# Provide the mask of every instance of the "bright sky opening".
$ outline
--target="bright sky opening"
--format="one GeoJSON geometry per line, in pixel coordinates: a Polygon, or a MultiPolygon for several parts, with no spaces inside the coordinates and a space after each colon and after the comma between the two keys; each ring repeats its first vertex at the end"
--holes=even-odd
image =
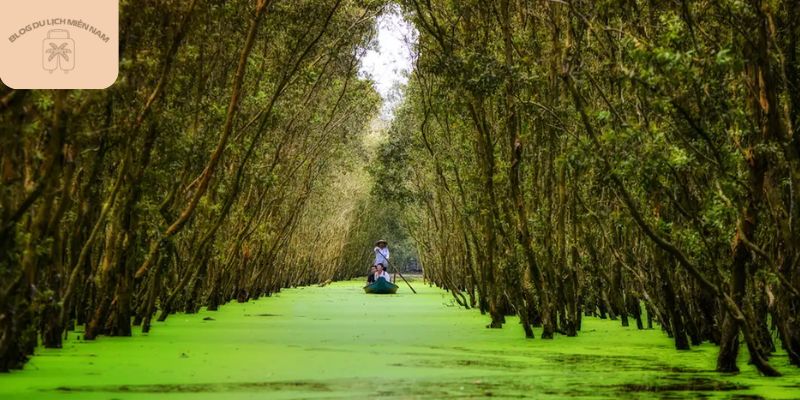
{"type": "Polygon", "coordinates": [[[386,13],[378,17],[376,22],[377,32],[376,38],[361,59],[360,75],[373,80],[376,89],[383,99],[383,106],[381,112],[381,118],[388,121],[393,118],[394,109],[402,102],[404,88],[408,81],[408,77],[413,67],[413,47],[417,39],[417,33],[414,27],[403,18],[400,8],[395,5],[388,9],[386,13]]]}

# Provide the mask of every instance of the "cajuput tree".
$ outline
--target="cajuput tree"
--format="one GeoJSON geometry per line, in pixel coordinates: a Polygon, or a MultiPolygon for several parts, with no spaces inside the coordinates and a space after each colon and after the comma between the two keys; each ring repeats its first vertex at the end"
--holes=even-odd
{"type": "Polygon", "coordinates": [[[246,301],[295,285],[327,281],[337,274],[338,253],[347,238],[337,230],[352,223],[353,212],[329,213],[342,191],[355,196],[340,207],[353,208],[369,190],[351,190],[347,185],[366,185],[364,180],[350,184],[339,179],[343,170],[363,168],[358,148],[370,117],[377,114],[380,101],[370,82],[358,77],[359,59],[373,35],[375,18],[384,11],[384,1],[260,0],[242,2],[195,0],[183,2],[125,1],[120,6],[120,75],[115,85],[105,91],[31,91],[0,88],[0,371],[20,367],[38,344],[60,348],[65,331],[81,326],[86,341],[101,335],[130,335],[134,325],[150,331],[153,317],[162,320],[177,311],[195,312],[204,305],[213,310],[229,300],[246,301]]]}
{"type": "Polygon", "coordinates": [[[779,344],[793,365],[799,365],[800,262],[797,196],[800,154],[798,122],[798,6],[792,1],[607,2],[585,1],[403,1],[404,12],[420,32],[415,69],[393,127],[398,144],[386,147],[410,161],[397,183],[410,193],[395,190],[429,279],[452,292],[458,303],[490,314],[490,327],[501,327],[507,315],[518,315],[526,337],[534,337],[533,327],[540,327],[542,339],[558,334],[577,335],[583,314],[619,319],[626,326],[633,318],[640,329],[657,321],[681,351],[708,340],[719,345],[718,371],[736,371],[740,339],[746,344],[751,363],[764,375],[780,375],[767,361],[779,344]]]}

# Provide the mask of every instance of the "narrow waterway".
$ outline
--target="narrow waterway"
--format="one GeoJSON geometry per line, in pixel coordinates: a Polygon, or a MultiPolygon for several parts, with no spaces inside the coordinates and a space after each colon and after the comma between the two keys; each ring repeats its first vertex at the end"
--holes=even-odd
{"type": "Polygon", "coordinates": [[[363,295],[360,282],[339,282],[326,287],[295,288],[245,304],[227,303],[220,311],[171,316],[165,323],[157,323],[150,335],[127,338],[102,337],[93,343],[80,340],[80,332],[74,333],[61,350],[39,349],[23,371],[0,375],[0,399],[280,399],[321,398],[332,399],[369,398],[567,398],[800,398],[800,375],[776,356],[773,361],[787,376],[773,380],[761,378],[742,360],[743,373],[733,376],[713,373],[716,350],[709,344],[679,354],[659,329],[642,331],[620,327],[618,322],[586,318],[579,338],[556,337],[553,341],[525,340],[513,317],[503,330],[485,329],[487,318],[474,311],[454,307],[449,294],[416,281],[417,296],[403,286],[396,296],[363,295]]]}

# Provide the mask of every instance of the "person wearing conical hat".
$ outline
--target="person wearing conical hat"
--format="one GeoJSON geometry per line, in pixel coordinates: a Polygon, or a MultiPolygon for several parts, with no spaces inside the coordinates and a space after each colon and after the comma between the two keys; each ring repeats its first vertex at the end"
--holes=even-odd
{"type": "Polygon", "coordinates": [[[373,265],[383,264],[388,270],[388,266],[390,255],[390,253],[388,248],[388,244],[386,240],[381,239],[381,240],[376,241],[374,250],[375,256],[375,260],[373,265]]]}

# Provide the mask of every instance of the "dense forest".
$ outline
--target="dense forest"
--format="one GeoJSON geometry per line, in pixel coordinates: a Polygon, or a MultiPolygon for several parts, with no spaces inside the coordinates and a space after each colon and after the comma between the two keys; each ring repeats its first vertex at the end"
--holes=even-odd
{"type": "Polygon", "coordinates": [[[722,1],[440,1],[414,0],[403,3],[420,33],[415,71],[385,149],[395,161],[381,172],[384,179],[396,181],[383,195],[405,204],[407,224],[417,244],[427,277],[452,292],[463,307],[478,307],[491,317],[490,327],[501,328],[505,315],[518,314],[526,337],[533,338],[532,326],[542,326],[541,338],[578,334],[584,312],[649,327],[656,319],[681,351],[708,340],[719,345],[717,371],[736,372],[740,338],[744,338],[751,362],[763,375],[780,375],[767,361],[779,345],[794,365],[800,366],[800,215],[798,189],[800,185],[800,5],[795,1],[730,0],[722,1]]]}
{"type": "Polygon", "coordinates": [[[0,370],[20,367],[40,340],[45,347],[61,347],[64,330],[85,324],[85,340],[102,335],[130,335],[133,324],[148,332],[153,318],[163,320],[175,311],[194,312],[204,305],[212,309],[230,300],[246,301],[287,287],[342,278],[343,255],[372,232],[350,225],[369,209],[369,186],[364,188],[362,134],[381,103],[370,83],[357,77],[359,55],[373,33],[375,16],[385,7],[381,2],[323,1],[127,1],[122,3],[120,25],[121,72],[116,85],[105,91],[28,91],[0,89],[0,157],[2,169],[0,208],[0,370]]]}
{"type": "Polygon", "coordinates": [[[353,277],[366,271],[373,241],[389,226],[412,240],[427,280],[451,292],[457,304],[487,313],[489,328],[500,328],[515,314],[526,338],[578,335],[584,314],[666,331],[680,351],[708,341],[719,345],[717,371],[735,373],[742,341],[753,365],[765,376],[781,375],[768,360],[779,349],[800,367],[800,105],[800,4],[792,0],[401,0],[397,6],[418,31],[414,70],[384,140],[369,142],[381,101],[369,81],[358,76],[359,58],[374,36],[374,18],[395,5],[373,0],[190,0],[182,1],[134,0],[121,2],[120,78],[105,91],[25,91],[0,88],[0,371],[21,367],[37,345],[60,348],[65,332],[82,325],[84,339],[131,335],[133,325],[149,332],[152,319],[270,295],[284,288],[353,277]]]}

